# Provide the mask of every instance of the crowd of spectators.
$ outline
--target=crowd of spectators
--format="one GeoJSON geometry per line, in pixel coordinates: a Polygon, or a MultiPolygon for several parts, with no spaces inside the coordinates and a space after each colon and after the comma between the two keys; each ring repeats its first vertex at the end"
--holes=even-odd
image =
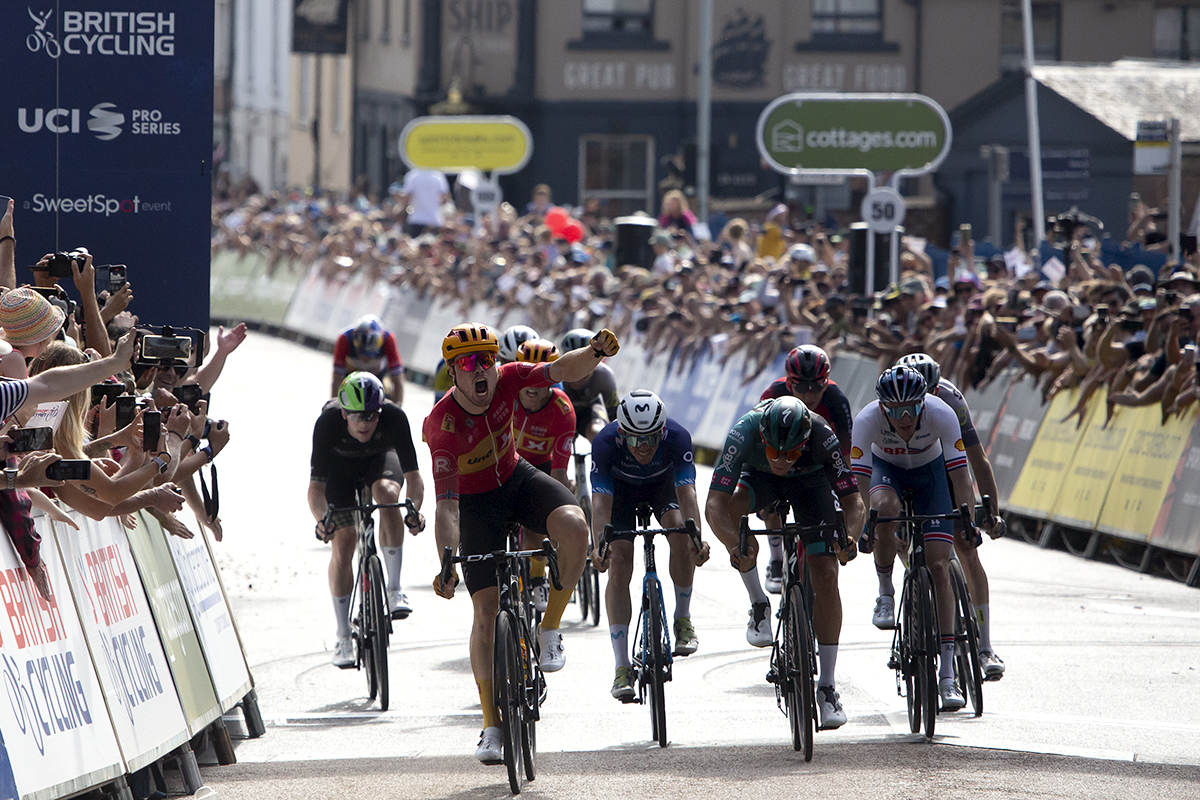
{"type": "MultiPolygon", "coordinates": [[[[144,511],[157,519],[169,533],[186,538],[196,535],[176,514],[187,505],[219,541],[222,531],[217,507],[195,486],[195,477],[229,442],[229,425],[207,417],[209,395],[227,357],[245,337],[245,325],[219,331],[212,351],[187,345],[187,357],[149,355],[143,344],[148,333],[131,312],[133,284],[104,275],[99,282],[93,256],[84,249],[43,255],[27,276],[18,276],[15,259],[17,237],[13,201],[0,210],[0,430],[0,454],[6,470],[0,481],[0,524],[10,536],[37,590],[46,598],[53,592],[41,555],[41,541],[32,519],[39,512],[64,525],[77,528],[67,509],[98,520],[113,516],[132,528],[134,512],[144,511]]],[[[198,344],[206,338],[198,330],[193,337],[159,337],[159,346],[198,344]]],[[[216,496],[215,471],[210,479],[216,496]]]]}
{"type": "Polygon", "coordinates": [[[574,238],[545,224],[552,210],[549,187],[539,186],[524,213],[508,203],[478,221],[462,209],[462,193],[445,194],[444,223],[419,232],[406,224],[411,195],[396,183],[381,202],[257,194],[218,201],[213,210],[213,248],[263,252],[271,266],[304,271],[317,263],[329,278],[345,279],[357,271],[459,305],[464,313],[481,301],[505,313],[520,311],[539,332],[560,333],[573,328],[608,326],[620,336],[638,335],[650,353],[670,352],[681,367],[707,352],[723,359],[744,351],[747,380],[800,341],[814,341],[832,354],[851,350],[878,359],[882,369],[907,353],[928,352],[963,390],[985,386],[1010,364],[1032,373],[1045,398],[1080,384],[1085,403],[1099,385],[1111,385],[1109,404],[1162,404],[1164,416],[1195,400],[1194,342],[1200,325],[1200,262],[1192,246],[1181,263],[1168,261],[1160,211],[1133,201],[1124,241],[1112,242],[1095,219],[1073,210],[1047,224],[1047,244],[1037,251],[1027,224],[1018,223],[1007,249],[973,241],[967,225],[958,230],[947,253],[916,237],[902,238],[898,280],[870,297],[851,292],[851,237],[821,223],[789,224],[788,209],[781,205],[756,224],[735,217],[712,229],[698,223],[681,191],[666,193],[652,240],[653,260],[645,264],[617,263],[615,225],[592,208],[568,209],[581,224],[583,236],[574,238]],[[1124,261],[1145,254],[1146,264],[1120,265],[1113,252],[1124,261]]]}

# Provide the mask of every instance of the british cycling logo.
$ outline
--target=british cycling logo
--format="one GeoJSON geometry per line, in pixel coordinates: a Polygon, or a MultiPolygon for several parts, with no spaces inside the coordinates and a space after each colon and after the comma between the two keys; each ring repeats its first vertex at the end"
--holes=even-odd
{"type": "Polygon", "coordinates": [[[31,53],[43,52],[52,59],[58,59],[61,55],[118,56],[175,56],[176,19],[174,12],[140,11],[63,11],[60,42],[51,25],[55,9],[35,12],[30,6],[26,8],[35,28],[26,36],[26,46],[31,53]]]}

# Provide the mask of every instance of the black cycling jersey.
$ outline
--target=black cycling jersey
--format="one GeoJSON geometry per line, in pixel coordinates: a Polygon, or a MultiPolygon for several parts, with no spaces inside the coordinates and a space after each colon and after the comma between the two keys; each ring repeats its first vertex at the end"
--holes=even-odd
{"type": "Polygon", "coordinates": [[[380,411],[379,422],[371,439],[364,443],[351,436],[337,400],[331,400],[323,409],[314,427],[311,463],[311,479],[323,481],[340,474],[360,472],[362,463],[392,450],[396,451],[402,471],[407,472],[419,469],[408,419],[404,411],[390,401],[385,401],[380,411]]]}

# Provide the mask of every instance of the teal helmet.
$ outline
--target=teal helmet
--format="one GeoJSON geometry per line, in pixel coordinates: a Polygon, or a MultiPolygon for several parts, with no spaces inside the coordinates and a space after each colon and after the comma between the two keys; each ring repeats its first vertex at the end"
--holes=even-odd
{"type": "Polygon", "coordinates": [[[811,412],[803,402],[794,396],[783,396],[770,401],[763,406],[760,422],[760,434],[764,444],[780,452],[786,452],[796,449],[807,442],[812,428],[811,412]]]}

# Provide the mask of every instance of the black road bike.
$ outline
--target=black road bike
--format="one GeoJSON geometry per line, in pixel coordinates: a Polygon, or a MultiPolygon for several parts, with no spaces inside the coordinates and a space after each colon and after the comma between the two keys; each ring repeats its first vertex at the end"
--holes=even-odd
{"type": "MultiPolygon", "coordinates": [[[[601,598],[599,574],[588,557],[585,562],[585,567],[577,583],[573,600],[579,604],[582,615],[582,619],[585,623],[590,616],[592,627],[600,624],[601,598]]],[[[587,453],[581,453],[576,450],[572,453],[575,468],[576,500],[583,509],[589,532],[591,531],[592,509],[587,477],[586,463],[587,453]]]]}
{"type": "Polygon", "coordinates": [[[805,534],[832,534],[838,537],[838,543],[848,562],[856,553],[850,547],[840,509],[835,523],[806,526],[786,522],[791,506],[785,501],[778,501],[773,510],[781,521],[778,529],[750,530],[748,517],[742,517],[739,529],[739,549],[744,556],[747,552],[748,538],[753,535],[782,536],[785,556],[785,578],[767,681],[775,686],[779,708],[788,717],[793,749],[802,752],[805,762],[812,760],[814,735],[819,728],[816,701],[816,684],[818,677],[817,643],[812,625],[813,598],[808,563],[800,548],[805,534]]]}
{"type": "Polygon", "coordinates": [[[640,504],[635,511],[638,529],[634,531],[614,531],[613,525],[606,525],[599,555],[604,560],[611,541],[618,536],[643,536],[645,570],[642,599],[633,637],[632,665],[638,688],[637,697],[628,702],[648,703],[651,715],[652,737],[662,748],[668,745],[666,725],[665,694],[664,685],[672,679],[673,651],[670,638],[671,634],[662,595],[662,585],[656,570],[654,536],[676,533],[687,533],[698,551],[701,546],[700,535],[694,520],[688,518],[682,528],[650,529],[652,510],[650,504],[640,504]]]}
{"type": "Polygon", "coordinates": [[[532,605],[522,587],[522,564],[532,557],[546,558],[549,578],[556,591],[562,589],[556,551],[550,539],[544,539],[540,549],[522,550],[514,548],[476,555],[454,556],[449,546],[442,551],[441,585],[448,584],[453,564],[492,561],[496,569],[499,603],[494,629],[493,674],[494,703],[500,718],[504,759],[513,795],[521,792],[522,778],[531,782],[536,776],[536,723],[540,717],[540,707],[545,698],[545,683],[540,666],[540,652],[532,626],[532,605]]]}
{"type": "Polygon", "coordinates": [[[357,610],[351,618],[351,634],[355,649],[355,668],[366,672],[368,687],[368,700],[374,700],[378,695],[381,711],[387,711],[390,703],[388,653],[392,622],[388,608],[384,573],[381,560],[376,548],[375,525],[372,513],[377,509],[394,508],[406,508],[405,523],[410,528],[417,527],[419,515],[411,500],[393,504],[374,504],[369,485],[360,485],[357,489],[358,505],[339,508],[329,507],[322,522],[328,524],[333,514],[339,511],[353,511],[357,542],[357,559],[350,607],[357,610]]]}

